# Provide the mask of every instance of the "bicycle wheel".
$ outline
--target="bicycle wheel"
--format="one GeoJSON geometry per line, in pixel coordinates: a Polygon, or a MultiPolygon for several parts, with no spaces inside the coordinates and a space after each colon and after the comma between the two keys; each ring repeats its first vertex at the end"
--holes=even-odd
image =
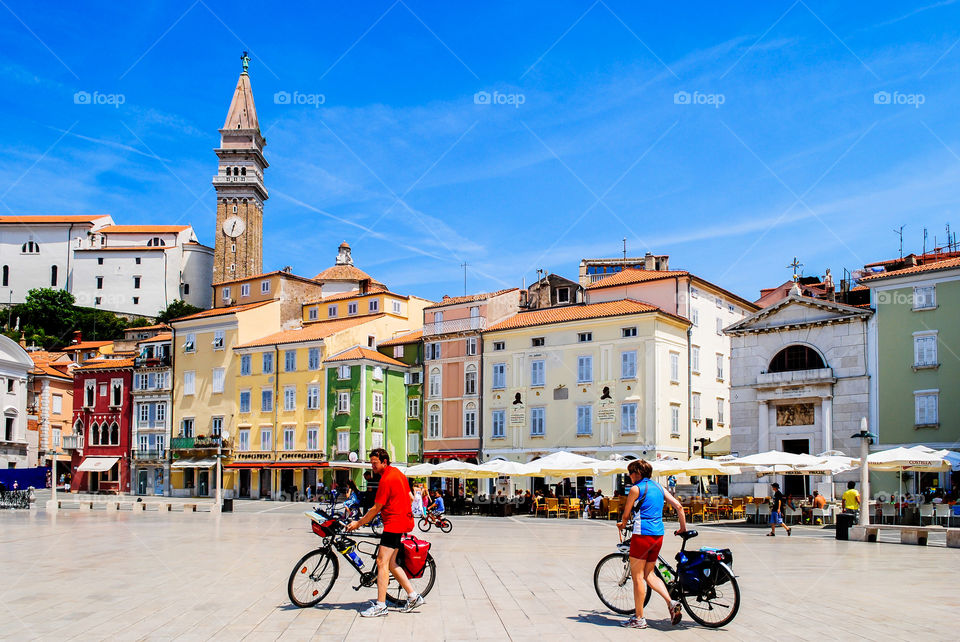
{"type": "Polygon", "coordinates": [[[693,620],[706,627],[717,628],[724,626],[734,619],[738,611],[740,603],[740,590],[736,579],[727,565],[719,564],[717,568],[714,584],[697,595],[681,594],[681,600],[685,609],[693,620]]]}
{"type": "Polygon", "coordinates": [[[334,553],[328,549],[316,549],[303,556],[291,572],[288,583],[288,595],[292,603],[301,608],[312,607],[321,601],[329,592],[337,579],[339,571],[339,563],[334,553]]]}
{"type": "MultiPolygon", "coordinates": [[[[433,587],[436,579],[436,565],[432,555],[428,554],[424,570],[420,578],[408,578],[414,591],[425,597],[433,587]]],[[[406,602],[407,594],[391,574],[388,586],[386,598],[387,603],[394,605],[401,605],[406,602]]]]}
{"type": "Polygon", "coordinates": [[[611,553],[601,559],[595,568],[594,577],[594,584],[597,595],[603,604],[615,612],[622,614],[631,614],[635,612],[633,589],[629,559],[628,555],[624,553],[611,553]]]}
{"type": "Polygon", "coordinates": [[[448,533],[452,531],[452,523],[448,518],[443,518],[438,522],[438,526],[443,533],[448,533]]]}
{"type": "Polygon", "coordinates": [[[428,532],[431,527],[431,522],[426,518],[421,518],[418,522],[418,528],[423,532],[428,532]]]}
{"type": "Polygon", "coordinates": [[[371,524],[371,527],[373,534],[379,537],[383,534],[383,524],[381,519],[375,519],[371,524]]]}

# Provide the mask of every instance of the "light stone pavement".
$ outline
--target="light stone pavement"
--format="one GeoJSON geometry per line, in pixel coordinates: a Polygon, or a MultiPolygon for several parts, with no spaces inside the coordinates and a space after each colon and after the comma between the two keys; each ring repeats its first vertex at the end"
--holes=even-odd
{"type": "MultiPolygon", "coordinates": [[[[427,533],[438,568],[438,581],[419,612],[374,619],[360,619],[356,612],[375,596],[373,589],[352,590],[357,575],[341,565],[341,577],[321,607],[298,610],[288,602],[285,583],[296,559],[319,542],[302,513],[305,505],[246,501],[235,514],[79,511],[0,511],[0,637],[7,639],[214,639],[446,640],[743,639],[764,637],[777,640],[886,639],[957,639],[951,616],[960,608],[958,549],[835,541],[831,531],[797,526],[793,537],[765,538],[763,528],[697,525],[701,535],[690,543],[732,548],[742,593],[739,616],[723,630],[711,630],[695,625],[686,614],[679,627],[669,627],[663,604],[655,597],[647,613],[652,628],[643,631],[621,629],[622,617],[608,612],[595,595],[591,579],[595,565],[618,541],[612,522],[533,518],[455,517],[452,534],[427,533]]],[[[679,538],[669,537],[664,549],[670,559],[679,547],[679,538]]]]}

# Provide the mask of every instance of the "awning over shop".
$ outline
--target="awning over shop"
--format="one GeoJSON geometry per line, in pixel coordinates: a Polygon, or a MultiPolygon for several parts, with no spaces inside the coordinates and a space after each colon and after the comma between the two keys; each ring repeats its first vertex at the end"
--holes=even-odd
{"type": "Polygon", "coordinates": [[[703,451],[703,456],[721,456],[730,454],[730,436],[728,435],[704,446],[703,451]]]}
{"type": "Polygon", "coordinates": [[[92,472],[104,472],[110,470],[119,459],[119,457],[93,457],[85,457],[78,467],[77,471],[92,472]]]}
{"type": "Polygon", "coordinates": [[[328,466],[325,462],[309,461],[286,461],[282,462],[273,462],[265,465],[265,467],[280,469],[316,468],[320,468],[328,466]]]}
{"type": "Polygon", "coordinates": [[[212,458],[190,458],[188,459],[180,459],[175,461],[171,464],[171,468],[177,469],[182,468],[209,468],[216,465],[216,459],[212,458]]]}
{"type": "Polygon", "coordinates": [[[223,465],[225,469],[257,469],[264,468],[269,466],[271,462],[236,462],[232,463],[223,465]]]}
{"type": "Polygon", "coordinates": [[[477,451],[427,451],[423,453],[424,460],[436,458],[441,459],[454,459],[477,458],[478,454],[477,451]]]}

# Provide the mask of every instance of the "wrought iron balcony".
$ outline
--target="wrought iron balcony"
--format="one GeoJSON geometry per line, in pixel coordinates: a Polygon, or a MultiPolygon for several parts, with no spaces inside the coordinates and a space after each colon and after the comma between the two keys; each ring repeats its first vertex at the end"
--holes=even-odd
{"type": "Polygon", "coordinates": [[[171,355],[163,355],[158,357],[137,357],[134,361],[134,367],[138,368],[153,367],[169,367],[172,362],[171,355]]]}
{"type": "MultiPolygon", "coordinates": [[[[210,437],[176,437],[171,440],[171,450],[177,450],[204,449],[216,449],[221,441],[219,437],[212,436],[210,437]]],[[[222,448],[226,449],[230,447],[230,440],[223,440],[222,448]]]]}
{"type": "Polygon", "coordinates": [[[477,331],[486,329],[486,317],[468,317],[470,318],[456,319],[429,323],[425,323],[423,327],[423,333],[425,336],[446,334],[460,332],[477,331]]]}

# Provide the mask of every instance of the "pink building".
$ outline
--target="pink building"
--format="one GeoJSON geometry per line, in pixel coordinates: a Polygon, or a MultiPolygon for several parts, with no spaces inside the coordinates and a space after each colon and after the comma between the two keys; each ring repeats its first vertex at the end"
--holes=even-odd
{"type": "Polygon", "coordinates": [[[480,335],[485,328],[518,313],[521,290],[513,288],[490,293],[459,297],[444,297],[442,301],[425,309],[423,334],[425,387],[424,411],[424,462],[431,462],[452,459],[478,461],[483,431],[481,401],[481,361],[483,342],[480,335]]]}

